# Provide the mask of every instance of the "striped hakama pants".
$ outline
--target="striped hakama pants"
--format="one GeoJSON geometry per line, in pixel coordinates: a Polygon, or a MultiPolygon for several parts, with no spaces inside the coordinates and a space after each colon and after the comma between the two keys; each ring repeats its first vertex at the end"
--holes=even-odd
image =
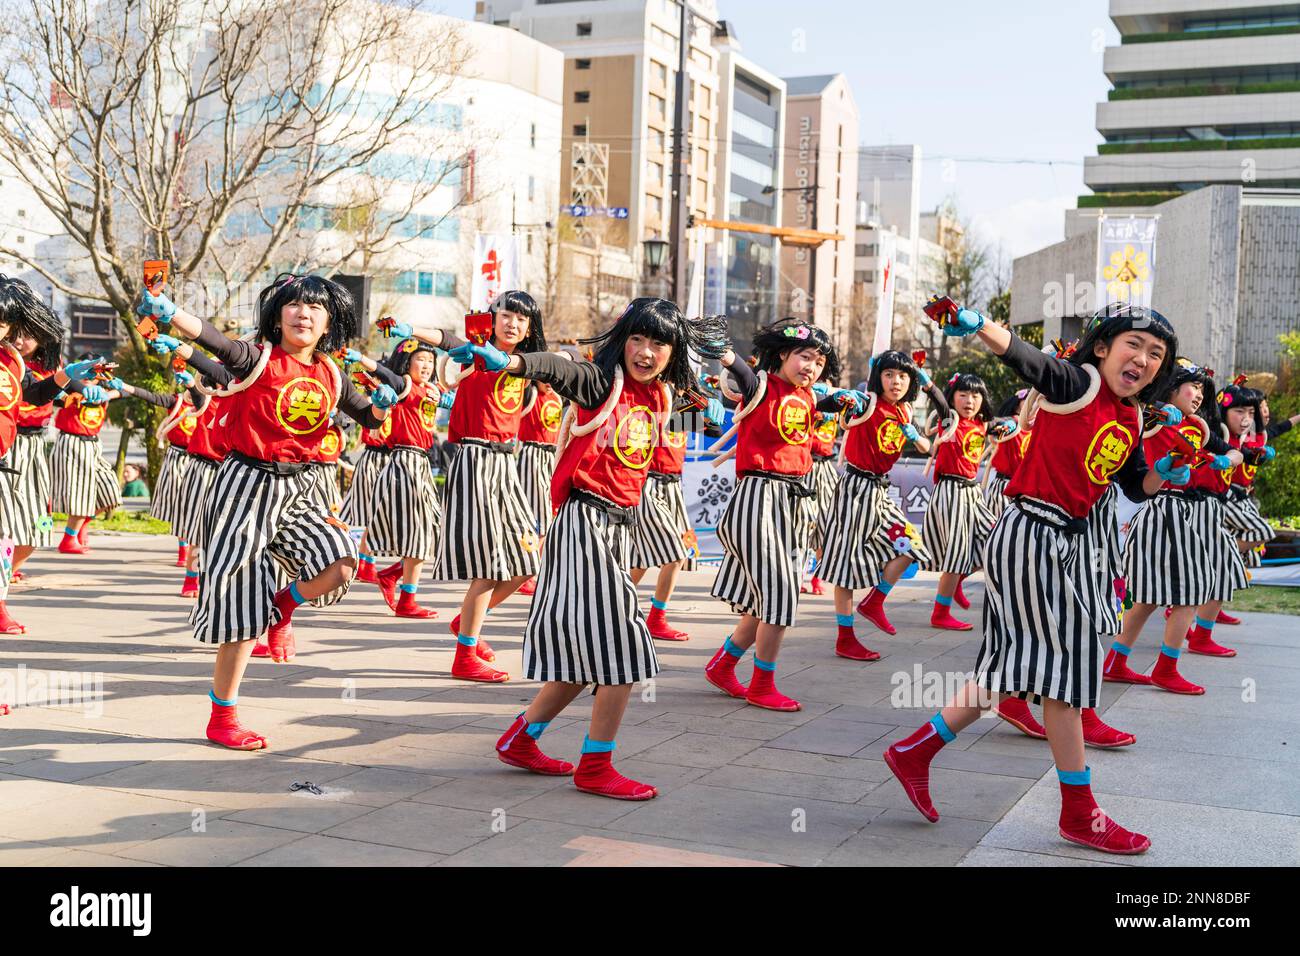
{"type": "Polygon", "coordinates": [[[1124,550],[1124,564],[1128,593],[1134,603],[1176,606],[1198,606],[1211,598],[1215,582],[1206,530],[1206,509],[1201,508],[1196,493],[1162,491],[1146,501],[1132,521],[1124,550]]]}
{"type": "Polygon", "coordinates": [[[1115,593],[1115,581],[1124,577],[1124,556],[1119,541],[1116,505],[1119,492],[1116,485],[1110,484],[1088,514],[1085,536],[1090,565],[1097,577],[1099,593],[1106,598],[1098,606],[1097,630],[1103,635],[1118,635],[1121,631],[1121,616],[1118,597],[1115,593]]]}
{"type": "Polygon", "coordinates": [[[176,517],[173,521],[173,532],[192,547],[203,548],[206,544],[206,523],[208,511],[212,506],[211,490],[221,463],[211,459],[191,455],[176,517]]]}
{"type": "Polygon", "coordinates": [[[50,518],[51,472],[45,451],[43,434],[39,431],[25,433],[20,431],[1,463],[18,474],[0,473],[0,537],[7,537],[17,546],[48,547],[51,543],[52,522],[50,518]]]}
{"type": "Polygon", "coordinates": [[[983,501],[996,522],[1006,505],[1004,491],[1011,480],[995,472],[989,479],[987,484],[983,490],[983,501]]]}
{"type": "MultiPolygon", "coordinates": [[[[311,468],[291,475],[276,474],[233,455],[222,463],[213,483],[205,535],[205,552],[200,578],[199,597],[190,617],[196,639],[205,643],[229,643],[257,638],[276,620],[273,601],[282,574],[290,581],[312,579],[341,558],[357,562],[357,550],[343,522],[326,514],[313,496],[311,468]]],[[[349,589],[347,583],[309,603],[317,608],[338,602],[349,589]]]]}
{"type": "Polygon", "coordinates": [[[680,475],[661,475],[651,471],[643,488],[640,502],[636,509],[636,522],[631,526],[629,559],[631,568],[649,569],[688,560],[691,565],[687,570],[694,570],[694,549],[689,546],[694,532],[687,515],[680,475]]]}
{"type": "Polygon", "coordinates": [[[149,512],[155,519],[172,523],[174,534],[187,471],[192,458],[183,450],[169,443],[165,453],[151,498],[149,512]]]}
{"type": "Polygon", "coordinates": [[[112,467],[103,459],[98,437],[82,437],[60,432],[55,439],[51,457],[52,488],[51,499],[51,510],[73,516],[92,516],[102,511],[115,509],[121,504],[121,490],[112,467]]]}
{"type": "Polygon", "coordinates": [[[975,482],[959,478],[943,476],[937,480],[924,517],[922,535],[924,544],[931,558],[922,565],[925,570],[962,575],[968,575],[982,568],[984,548],[995,519],[985,503],[975,482]]]}
{"type": "Polygon", "coordinates": [[[396,556],[424,561],[437,557],[439,535],[442,525],[442,509],[436,493],[432,468],[427,451],[414,447],[398,446],[391,451],[387,464],[376,481],[375,494],[376,502],[367,536],[367,549],[376,556],[396,556]]]}
{"type": "Polygon", "coordinates": [[[1197,510],[1214,578],[1209,599],[1225,602],[1231,601],[1235,591],[1247,588],[1249,584],[1243,557],[1237,545],[1237,540],[1226,527],[1224,513],[1224,500],[1212,495],[1207,495],[1197,503],[1197,510]]]}
{"type": "Polygon", "coordinates": [[[523,640],[523,674],[530,680],[611,685],[634,683],[654,677],[661,668],[628,571],[629,527],[632,511],[620,509],[612,513],[577,497],[571,497],[559,509],[545,547],[523,640]]]}
{"type": "Polygon", "coordinates": [[[517,460],[520,482],[526,501],[534,518],[537,534],[542,537],[547,534],[553,519],[550,489],[556,460],[556,449],[554,445],[532,442],[523,442],[517,460]]]}
{"type": "Polygon", "coordinates": [[[470,440],[463,440],[449,467],[445,488],[444,527],[438,550],[437,580],[503,580],[537,575],[540,543],[532,513],[525,499],[513,455],[470,440]]]}
{"type": "MultiPolygon", "coordinates": [[[[825,534],[831,512],[834,506],[836,490],[842,480],[833,458],[814,458],[810,478],[810,482],[814,492],[816,506],[810,538],[810,547],[815,551],[822,551],[825,546],[825,534]]],[[[819,577],[825,577],[819,568],[817,572],[819,577]]]]}
{"type": "Polygon", "coordinates": [[[924,564],[932,559],[919,534],[888,494],[890,485],[887,477],[866,472],[850,466],[838,485],[825,530],[825,544],[818,573],[821,578],[836,586],[854,589],[873,587],[881,580],[885,564],[901,556],[908,556],[914,561],[924,564]]]}
{"type": "Polygon", "coordinates": [[[375,503],[375,482],[387,463],[389,452],[387,448],[366,446],[355,465],[350,486],[341,503],[339,518],[351,526],[366,529],[370,524],[375,503]]]}
{"type": "Polygon", "coordinates": [[[752,473],[741,476],[717,528],[717,538],[726,551],[711,594],[729,604],[736,613],[752,615],[762,622],[777,626],[790,626],[795,622],[800,590],[801,572],[806,555],[810,518],[810,492],[803,478],[752,473]]]}
{"type": "Polygon", "coordinates": [[[1261,558],[1257,546],[1273,540],[1277,534],[1261,513],[1257,501],[1244,489],[1234,486],[1229,492],[1223,508],[1225,526],[1237,541],[1253,546],[1242,555],[1246,568],[1261,567],[1261,558]]]}

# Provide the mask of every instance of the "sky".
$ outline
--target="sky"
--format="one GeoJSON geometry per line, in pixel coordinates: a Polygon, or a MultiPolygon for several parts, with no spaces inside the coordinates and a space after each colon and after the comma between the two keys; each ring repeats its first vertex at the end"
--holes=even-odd
{"type": "MultiPolygon", "coordinates": [[[[1001,248],[1009,260],[1063,239],[1063,212],[1087,191],[1082,178],[1083,157],[1096,153],[1095,112],[1110,86],[1101,70],[1103,47],[1118,43],[1118,35],[1107,16],[1108,0],[1000,0],[996,3],[967,0],[717,0],[720,17],[729,21],[746,57],[782,77],[843,72],[849,79],[859,111],[861,145],[920,144],[923,157],[922,208],[933,208],[952,195],[961,215],[994,251],[1001,248]]],[[[473,0],[446,0],[442,7],[453,16],[473,17],[473,0]]]]}

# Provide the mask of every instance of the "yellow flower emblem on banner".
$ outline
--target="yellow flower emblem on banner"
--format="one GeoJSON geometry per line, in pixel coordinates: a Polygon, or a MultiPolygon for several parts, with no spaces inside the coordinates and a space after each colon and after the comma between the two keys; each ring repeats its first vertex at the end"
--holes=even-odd
{"type": "Polygon", "coordinates": [[[1103,268],[1103,276],[1107,284],[1107,291],[1113,299],[1122,302],[1138,301],[1147,290],[1147,285],[1151,275],[1147,253],[1136,249],[1132,244],[1126,244],[1123,249],[1112,252],[1108,265],[1103,268]]]}

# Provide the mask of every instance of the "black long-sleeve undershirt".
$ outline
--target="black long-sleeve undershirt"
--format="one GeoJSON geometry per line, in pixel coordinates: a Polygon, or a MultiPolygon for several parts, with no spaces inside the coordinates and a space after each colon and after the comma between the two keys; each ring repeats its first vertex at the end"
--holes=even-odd
{"type": "Polygon", "coordinates": [[[1265,431],[1268,441],[1272,441],[1281,435],[1291,430],[1293,426],[1289,418],[1279,422],[1270,424],[1266,427],[1265,431]]]}
{"type": "MultiPolygon", "coordinates": [[[[758,374],[745,362],[737,359],[732,365],[725,367],[724,371],[732,373],[738,385],[742,400],[742,407],[752,400],[758,389],[758,374]]],[[[836,413],[841,410],[841,406],[832,393],[819,400],[815,407],[818,412],[836,413]]]]}
{"type": "Polygon", "coordinates": [[[22,402],[34,406],[40,406],[53,402],[61,392],[66,391],[81,392],[80,383],[70,382],[66,388],[60,386],[55,382],[53,374],[39,380],[29,372],[24,376],[22,384],[22,402]]]}
{"type": "Polygon", "coordinates": [[[234,381],[234,377],[226,366],[204,353],[194,349],[191,355],[186,361],[189,366],[219,387],[224,388],[234,381]]]}

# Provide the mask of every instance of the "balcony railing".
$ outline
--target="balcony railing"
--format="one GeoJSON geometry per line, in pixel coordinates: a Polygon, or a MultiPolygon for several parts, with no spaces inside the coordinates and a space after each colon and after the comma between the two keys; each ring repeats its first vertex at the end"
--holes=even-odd
{"type": "Polygon", "coordinates": [[[1144,192],[1122,192],[1081,195],[1078,198],[1077,208],[1081,209],[1088,208],[1154,206],[1184,194],[1180,191],[1148,191],[1144,192]]]}
{"type": "Polygon", "coordinates": [[[1254,83],[1211,83],[1191,85],[1141,88],[1112,89],[1108,94],[1108,100],[1115,101],[1220,95],[1234,95],[1300,92],[1300,80],[1290,81],[1258,82],[1254,83]]]}
{"type": "Polygon", "coordinates": [[[1102,143],[1098,147],[1098,155],[1116,155],[1142,153],[1191,152],[1293,148],[1300,147],[1300,137],[1259,138],[1228,140],[1185,140],[1157,142],[1102,143]]]}
{"type": "Polygon", "coordinates": [[[1245,28],[1211,31],[1165,32],[1121,35],[1121,43],[1125,45],[1131,44],[1195,40],[1223,39],[1300,33],[1300,26],[1269,26],[1263,27],[1245,28]]]}

